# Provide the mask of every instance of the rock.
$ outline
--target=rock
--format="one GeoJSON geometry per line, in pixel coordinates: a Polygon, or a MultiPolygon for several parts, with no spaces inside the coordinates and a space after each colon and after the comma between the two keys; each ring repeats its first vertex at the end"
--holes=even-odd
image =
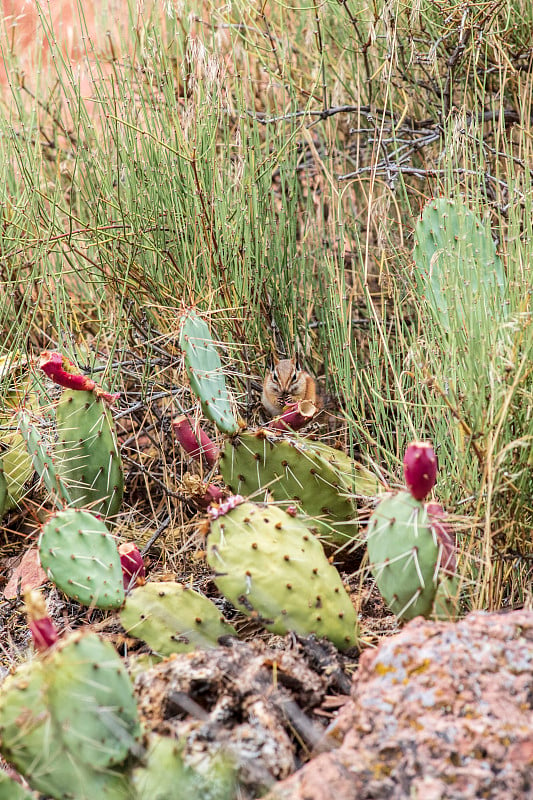
{"type": "Polygon", "coordinates": [[[367,800],[371,798],[440,800],[525,800],[533,797],[533,611],[517,611],[505,613],[474,612],[458,623],[430,622],[419,618],[412,621],[398,634],[383,641],[376,650],[363,653],[352,687],[351,698],[327,732],[330,746],[338,749],[318,755],[292,776],[276,785],[267,800],[367,800]]]}

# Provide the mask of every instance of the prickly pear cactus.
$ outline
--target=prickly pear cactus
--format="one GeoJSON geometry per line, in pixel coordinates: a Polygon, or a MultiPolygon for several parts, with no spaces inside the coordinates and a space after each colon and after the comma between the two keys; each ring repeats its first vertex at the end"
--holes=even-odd
{"type": "Polygon", "coordinates": [[[200,400],[204,413],[217,427],[221,431],[230,435],[236,433],[239,427],[232,409],[220,358],[213,342],[208,326],[192,308],[183,314],[180,321],[180,346],[184,354],[186,368],[192,390],[200,400]]]}
{"type": "Polygon", "coordinates": [[[340,649],[346,649],[356,645],[358,638],[358,627],[355,611],[338,572],[326,558],[321,544],[301,521],[274,505],[258,505],[248,502],[243,502],[212,521],[207,541],[207,561],[215,573],[215,584],[237,609],[259,621],[270,631],[281,634],[293,631],[303,635],[315,634],[319,637],[326,637],[340,649]]]}
{"type": "Polygon", "coordinates": [[[8,776],[8,775],[5,771],[0,769],[0,800],[34,800],[34,796],[28,792],[18,783],[8,776]]]}
{"type": "Polygon", "coordinates": [[[190,798],[196,800],[232,800],[240,795],[232,766],[221,762],[220,758],[209,758],[204,752],[202,760],[202,773],[196,771],[185,763],[182,754],[183,746],[175,739],[151,733],[148,743],[148,748],[144,764],[134,769],[132,773],[132,786],[135,790],[134,800],[172,800],[172,798],[190,798]]]}
{"type": "Polygon", "coordinates": [[[52,516],[42,528],[39,540],[39,552],[42,566],[58,588],[70,597],[85,605],[105,609],[119,607],[124,600],[123,578],[119,554],[115,541],[102,521],[89,512],[75,509],[65,509],[52,516]]]}
{"type": "Polygon", "coordinates": [[[420,615],[427,616],[431,614],[438,587],[438,574],[440,561],[437,537],[430,524],[425,506],[408,492],[403,491],[384,498],[374,511],[369,523],[367,540],[370,568],[380,592],[392,611],[401,619],[408,620],[420,615]]]}
{"type": "Polygon", "coordinates": [[[415,245],[413,254],[415,270],[416,289],[429,305],[435,317],[446,331],[464,327],[471,331],[473,319],[500,318],[504,312],[505,273],[503,265],[497,254],[490,230],[463,203],[443,198],[437,198],[430,201],[425,207],[415,229],[415,245]]]}
{"type": "Polygon", "coordinates": [[[145,641],[153,651],[162,656],[167,656],[179,652],[188,652],[197,648],[216,647],[221,636],[237,635],[235,629],[224,620],[220,612],[212,602],[192,589],[175,582],[151,582],[135,589],[128,595],[120,616],[121,622],[128,633],[145,641]]]}
{"type": "Polygon", "coordinates": [[[22,665],[0,686],[0,751],[26,778],[33,789],[55,798],[75,798],[79,800],[93,800],[96,796],[110,800],[128,800],[131,796],[129,782],[123,773],[123,764],[140,739],[140,729],[132,684],[120,659],[110,644],[101,640],[94,634],[85,635],[74,634],[44,657],[22,665]]]}
{"type": "Polygon", "coordinates": [[[376,479],[366,470],[340,451],[318,442],[312,442],[296,436],[277,435],[264,430],[246,432],[226,441],[220,457],[220,471],[225,481],[233,492],[250,496],[261,490],[268,491],[276,501],[297,504],[305,514],[312,518],[320,535],[326,540],[338,545],[344,544],[358,534],[357,511],[355,500],[356,495],[371,496],[377,494],[380,488],[376,479]]]}
{"type": "Polygon", "coordinates": [[[18,433],[13,432],[1,435],[0,442],[3,446],[2,457],[3,467],[7,491],[7,495],[4,507],[4,512],[16,508],[24,495],[25,485],[33,473],[33,465],[31,457],[28,452],[24,438],[18,433]]]}
{"type": "Polygon", "coordinates": [[[32,416],[27,410],[22,410],[18,415],[19,431],[24,440],[35,471],[39,476],[48,491],[52,496],[56,505],[60,508],[72,504],[72,498],[69,489],[56,468],[56,461],[50,443],[33,420],[32,416]]]}
{"type": "Polygon", "coordinates": [[[68,486],[71,499],[77,507],[89,507],[96,512],[110,518],[118,513],[122,500],[124,485],[122,463],[118,447],[114,423],[109,409],[104,399],[94,391],[64,390],[56,408],[58,441],[55,448],[57,459],[56,469],[63,482],[68,486]]]}

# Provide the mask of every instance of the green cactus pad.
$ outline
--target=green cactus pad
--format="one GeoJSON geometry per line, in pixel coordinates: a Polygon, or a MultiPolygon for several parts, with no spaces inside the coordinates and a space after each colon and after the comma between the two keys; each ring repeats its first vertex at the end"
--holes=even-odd
{"type": "Polygon", "coordinates": [[[22,665],[0,686],[0,751],[26,778],[33,789],[55,798],[75,798],[79,800],[93,800],[96,796],[110,800],[128,800],[131,796],[127,780],[122,773],[121,767],[112,768],[128,758],[131,747],[140,736],[132,685],[118,656],[112,647],[93,634],[83,637],[75,633],[43,658],[22,665]]]}
{"type": "Polygon", "coordinates": [[[136,741],[140,735],[136,703],[131,682],[126,670],[111,644],[102,640],[93,633],[73,639],[69,645],[58,650],[51,657],[50,666],[55,665],[57,673],[47,690],[47,700],[52,717],[61,728],[69,731],[69,747],[84,763],[103,768],[120,764],[136,746],[136,741]]]}
{"type": "Polygon", "coordinates": [[[115,541],[102,521],[89,512],[75,509],[65,509],[51,517],[42,529],[39,541],[39,552],[42,566],[58,588],[70,597],[87,606],[93,606],[103,609],[118,608],[124,600],[123,578],[119,555],[115,541]]]}
{"type": "MultiPolygon", "coordinates": [[[[476,319],[501,318],[506,306],[502,301],[505,287],[505,269],[497,254],[490,230],[462,202],[439,198],[430,201],[425,207],[415,229],[415,245],[413,253],[417,291],[426,301],[444,329],[450,331],[463,326],[473,315],[476,319]]],[[[467,329],[471,329],[473,325],[467,324],[467,329]]]]}
{"type": "Polygon", "coordinates": [[[338,545],[342,545],[354,538],[359,532],[355,495],[375,495],[379,490],[378,482],[370,473],[341,452],[321,443],[312,442],[296,436],[275,435],[264,429],[252,433],[247,432],[226,441],[220,457],[220,471],[226,483],[234,493],[250,496],[262,490],[269,492],[277,502],[297,504],[305,514],[312,518],[317,530],[324,539],[338,545]]]}
{"type": "Polygon", "coordinates": [[[222,762],[220,757],[210,758],[204,754],[201,774],[185,764],[182,755],[182,745],[175,739],[154,734],[150,734],[145,764],[134,769],[132,773],[132,785],[136,791],[135,800],[171,800],[185,798],[196,800],[207,798],[211,800],[234,800],[239,794],[234,776],[234,771],[229,765],[222,762]]]}
{"type": "Polygon", "coordinates": [[[35,796],[28,792],[18,783],[11,778],[9,776],[5,771],[0,769],[0,800],[33,800],[35,796]]]}
{"type": "Polygon", "coordinates": [[[403,491],[384,498],[373,513],[369,522],[367,540],[370,568],[381,594],[391,609],[400,619],[409,620],[419,615],[427,616],[431,614],[438,584],[439,547],[437,539],[430,526],[424,505],[413,498],[409,492],[403,491]]]}
{"type": "Polygon", "coordinates": [[[326,637],[340,649],[346,649],[357,644],[358,628],[355,611],[338,572],[325,556],[321,543],[309,531],[305,524],[274,505],[261,506],[246,501],[212,522],[207,541],[207,561],[215,573],[215,584],[237,609],[259,621],[270,631],[281,634],[293,631],[303,635],[315,634],[319,637],[326,637]]]}
{"type": "Polygon", "coordinates": [[[197,648],[216,647],[221,636],[237,635],[235,629],[224,620],[220,612],[212,602],[192,589],[175,582],[150,582],[133,590],[127,597],[124,607],[120,613],[121,622],[128,633],[146,642],[154,652],[162,656],[168,656],[173,653],[193,651],[197,648]]]}
{"type": "Polygon", "coordinates": [[[60,508],[72,504],[72,499],[68,488],[56,469],[56,461],[52,453],[50,442],[46,440],[40,429],[34,422],[31,414],[24,409],[18,415],[19,431],[26,444],[27,450],[32,460],[33,467],[39,476],[47,490],[52,496],[56,505],[60,508]]]}
{"type": "Polygon", "coordinates": [[[28,452],[24,438],[18,433],[9,433],[1,436],[0,441],[4,448],[2,454],[3,468],[7,486],[7,496],[3,512],[16,508],[24,495],[25,485],[33,473],[33,466],[32,459],[28,452]]]}
{"type": "Polygon", "coordinates": [[[73,504],[90,508],[96,513],[109,517],[116,515],[120,509],[124,487],[123,470],[112,415],[104,400],[94,392],[86,391],[66,390],[62,394],[56,409],[58,440],[56,447],[58,473],[68,487],[73,504]]]}
{"type": "Polygon", "coordinates": [[[217,427],[221,431],[230,435],[236,433],[239,428],[232,409],[220,358],[213,342],[208,326],[196,312],[192,309],[181,315],[180,346],[184,354],[186,368],[192,390],[199,399],[204,413],[217,427]]]}

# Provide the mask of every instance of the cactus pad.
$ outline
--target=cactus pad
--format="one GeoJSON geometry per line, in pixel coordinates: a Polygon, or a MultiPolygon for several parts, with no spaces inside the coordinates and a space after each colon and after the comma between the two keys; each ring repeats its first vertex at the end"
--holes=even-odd
{"type": "Polygon", "coordinates": [[[260,506],[246,501],[212,521],[207,541],[207,561],[215,573],[215,583],[222,593],[243,613],[258,620],[270,631],[281,634],[291,631],[304,635],[315,634],[319,637],[326,637],[340,649],[347,649],[357,643],[358,629],[355,611],[338,572],[329,562],[318,539],[311,534],[305,524],[273,505],[260,506]]]}
{"type": "Polygon", "coordinates": [[[124,486],[122,465],[112,415],[106,403],[97,393],[90,391],[64,390],[56,408],[58,440],[56,447],[58,473],[68,487],[73,503],[78,506],[90,507],[94,512],[110,517],[118,513],[122,500],[124,486]]]}
{"type": "Polygon", "coordinates": [[[207,325],[204,321],[192,308],[181,316],[180,346],[184,354],[186,368],[192,390],[199,399],[204,413],[217,427],[221,431],[230,435],[238,432],[238,425],[232,409],[221,362],[207,325]]]}
{"type": "Polygon", "coordinates": [[[237,636],[234,628],[225,621],[216,606],[209,600],[195,591],[176,582],[151,582],[134,589],[128,596],[120,617],[123,626],[129,634],[145,641],[153,651],[162,656],[167,656],[179,652],[188,652],[200,647],[216,647],[220,637],[230,635],[237,636]]]}
{"type": "MultiPolygon", "coordinates": [[[[416,289],[429,305],[435,317],[446,331],[462,328],[468,319],[500,318],[506,305],[502,302],[505,285],[505,276],[503,264],[497,254],[490,230],[462,202],[439,198],[430,201],[425,207],[415,229],[415,245],[413,254],[415,270],[416,289]]],[[[472,330],[472,324],[467,324],[467,329],[472,330]]]]}
{"type": "Polygon", "coordinates": [[[123,578],[119,555],[115,541],[102,521],[89,512],[75,509],[65,509],[52,516],[42,529],[39,541],[39,549],[41,564],[56,586],[70,597],[85,605],[106,609],[119,607],[124,599],[123,578]]]}
{"type": "Polygon", "coordinates": [[[425,507],[406,490],[384,498],[372,514],[368,529],[368,551],[371,570],[381,594],[393,612],[401,619],[409,620],[418,615],[430,616],[438,586],[438,573],[440,561],[440,550],[436,535],[431,527],[425,507]]]}
{"type": "Polygon", "coordinates": [[[250,496],[262,490],[270,492],[275,501],[297,504],[305,514],[312,518],[320,535],[326,540],[338,545],[344,544],[358,534],[357,511],[354,495],[375,495],[379,490],[378,482],[369,472],[354,462],[342,452],[321,443],[309,441],[300,437],[277,435],[265,430],[260,430],[253,433],[247,432],[226,441],[220,460],[220,471],[225,481],[233,492],[250,496]]]}
{"type": "Polygon", "coordinates": [[[70,798],[75,796],[77,800],[93,800],[97,796],[107,800],[128,800],[131,796],[121,766],[141,735],[131,682],[120,659],[110,644],[102,641],[94,634],[83,636],[74,634],[43,658],[22,665],[0,686],[0,751],[27,779],[33,789],[56,798],[70,798]]]}

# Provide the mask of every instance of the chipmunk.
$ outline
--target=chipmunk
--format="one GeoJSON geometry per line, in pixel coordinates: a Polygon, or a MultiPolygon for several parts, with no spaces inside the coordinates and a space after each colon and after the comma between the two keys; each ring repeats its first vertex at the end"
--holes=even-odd
{"type": "Polygon", "coordinates": [[[263,383],[262,404],[269,415],[276,416],[280,414],[285,406],[301,400],[308,400],[316,404],[316,387],[315,380],[308,373],[301,369],[297,358],[285,359],[278,359],[274,356],[274,368],[267,373],[263,383]]]}

